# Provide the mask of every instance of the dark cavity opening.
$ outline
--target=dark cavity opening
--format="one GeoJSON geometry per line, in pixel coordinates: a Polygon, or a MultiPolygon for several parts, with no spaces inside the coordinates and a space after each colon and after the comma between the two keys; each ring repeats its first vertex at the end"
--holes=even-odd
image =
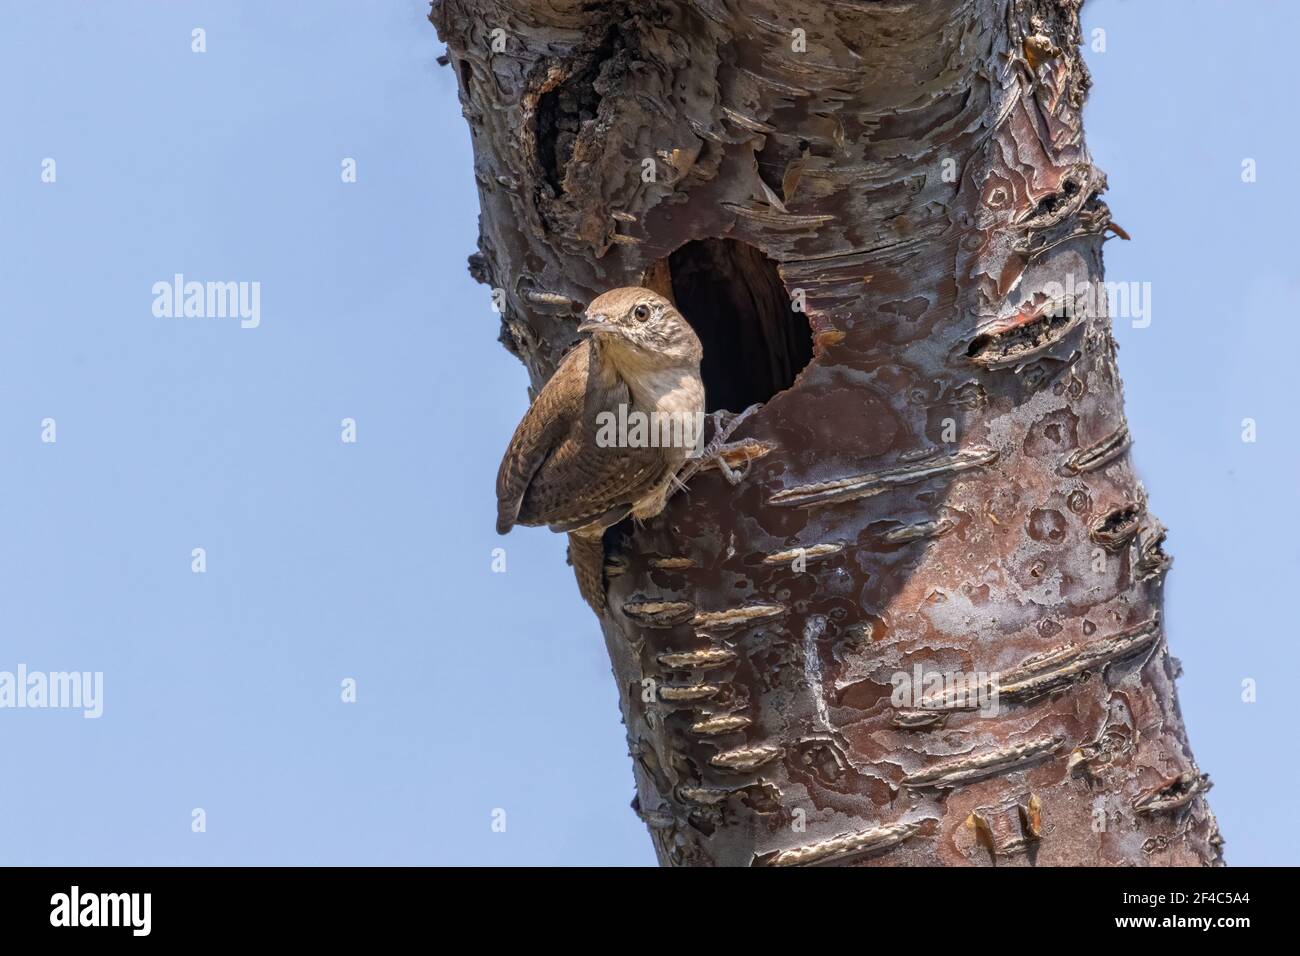
{"type": "Polygon", "coordinates": [[[1028,353],[1035,353],[1045,348],[1072,325],[1073,317],[1069,309],[1059,314],[1050,312],[1003,331],[980,334],[973,339],[966,352],[967,357],[977,364],[990,366],[1011,361],[1028,353]]]}
{"type": "Polygon", "coordinates": [[[572,158],[578,136],[586,125],[595,122],[602,96],[597,87],[603,69],[623,46],[616,36],[611,36],[587,56],[584,63],[559,85],[541,95],[536,110],[538,155],[545,180],[557,197],[562,194],[566,167],[572,158]]]}
{"type": "Polygon", "coordinates": [[[803,313],[795,312],[775,262],[754,247],[735,240],[714,238],[689,242],[670,255],[667,261],[668,280],[676,305],[701,339],[704,351],[701,372],[706,391],[706,410],[725,409],[738,412],[791,386],[812,357],[811,329],[803,313]]]}
{"type": "Polygon", "coordinates": [[[1037,219],[1054,213],[1069,202],[1079,191],[1079,184],[1072,179],[1066,179],[1058,192],[1047,195],[1036,206],[1030,218],[1037,219]]]}

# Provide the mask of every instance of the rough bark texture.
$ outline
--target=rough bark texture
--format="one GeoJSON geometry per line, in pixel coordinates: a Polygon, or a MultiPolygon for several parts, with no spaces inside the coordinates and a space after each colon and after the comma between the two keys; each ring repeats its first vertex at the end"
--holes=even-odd
{"type": "Polygon", "coordinates": [[[606,288],[644,283],[671,290],[705,339],[711,407],[771,398],[740,430],[759,455],[737,488],[706,471],[653,522],[608,535],[610,608],[602,623],[622,699],[641,812],[665,865],[1217,864],[1222,843],[1176,706],[1175,673],[1160,624],[1164,537],[1132,469],[1106,301],[1054,319],[1053,283],[1077,288],[1102,276],[1105,181],[1085,150],[1080,113],[1090,80],[1079,53],[1078,0],[634,0],[441,0],[431,15],[460,79],[482,202],[481,243],[471,271],[504,293],[503,340],[540,386],[575,339],[575,311],[606,288]],[[992,717],[935,698],[897,707],[894,675],[927,672],[994,673],[1001,705],[992,717]],[[762,256],[777,264],[786,304],[802,290],[805,312],[772,312],[762,256]],[[811,325],[812,361],[774,398],[803,360],[794,328],[811,325]]]}

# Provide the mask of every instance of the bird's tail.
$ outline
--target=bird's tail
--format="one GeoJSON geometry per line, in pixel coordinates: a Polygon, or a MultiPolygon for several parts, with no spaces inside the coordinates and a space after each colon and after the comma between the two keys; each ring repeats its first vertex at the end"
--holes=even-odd
{"type": "Polygon", "coordinates": [[[599,531],[592,536],[569,533],[568,561],[573,567],[581,595],[591,608],[598,614],[602,614],[606,607],[603,534],[599,531]]]}

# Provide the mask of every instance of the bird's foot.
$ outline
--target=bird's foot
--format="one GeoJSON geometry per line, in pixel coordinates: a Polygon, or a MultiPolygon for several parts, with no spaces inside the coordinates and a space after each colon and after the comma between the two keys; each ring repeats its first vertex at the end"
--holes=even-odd
{"type": "Polygon", "coordinates": [[[738,485],[748,471],[750,458],[741,456],[741,468],[733,467],[727,460],[727,454],[738,448],[727,443],[728,438],[735,433],[744,421],[761,407],[761,403],[750,406],[724,423],[725,410],[718,410],[711,415],[715,432],[712,439],[699,455],[689,461],[680,469],[675,478],[676,487],[684,488],[687,481],[702,468],[709,464],[715,464],[731,485],[738,485]]]}

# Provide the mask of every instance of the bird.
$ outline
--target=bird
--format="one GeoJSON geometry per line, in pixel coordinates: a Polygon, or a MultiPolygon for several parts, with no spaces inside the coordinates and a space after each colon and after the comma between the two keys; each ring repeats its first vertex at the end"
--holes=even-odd
{"type": "Polygon", "coordinates": [[[666,297],[643,287],[622,287],[603,292],[588,305],[577,331],[588,336],[567,354],[528,409],[511,438],[497,474],[497,533],[506,534],[515,526],[543,526],[569,535],[569,555],[582,597],[598,615],[606,610],[603,532],[630,515],[640,523],[661,513],[687,460],[700,451],[705,407],[705,388],[700,374],[703,346],[689,322],[666,297]],[[621,420],[632,427],[610,427],[621,420]],[[637,421],[650,426],[637,431],[637,421]]]}

